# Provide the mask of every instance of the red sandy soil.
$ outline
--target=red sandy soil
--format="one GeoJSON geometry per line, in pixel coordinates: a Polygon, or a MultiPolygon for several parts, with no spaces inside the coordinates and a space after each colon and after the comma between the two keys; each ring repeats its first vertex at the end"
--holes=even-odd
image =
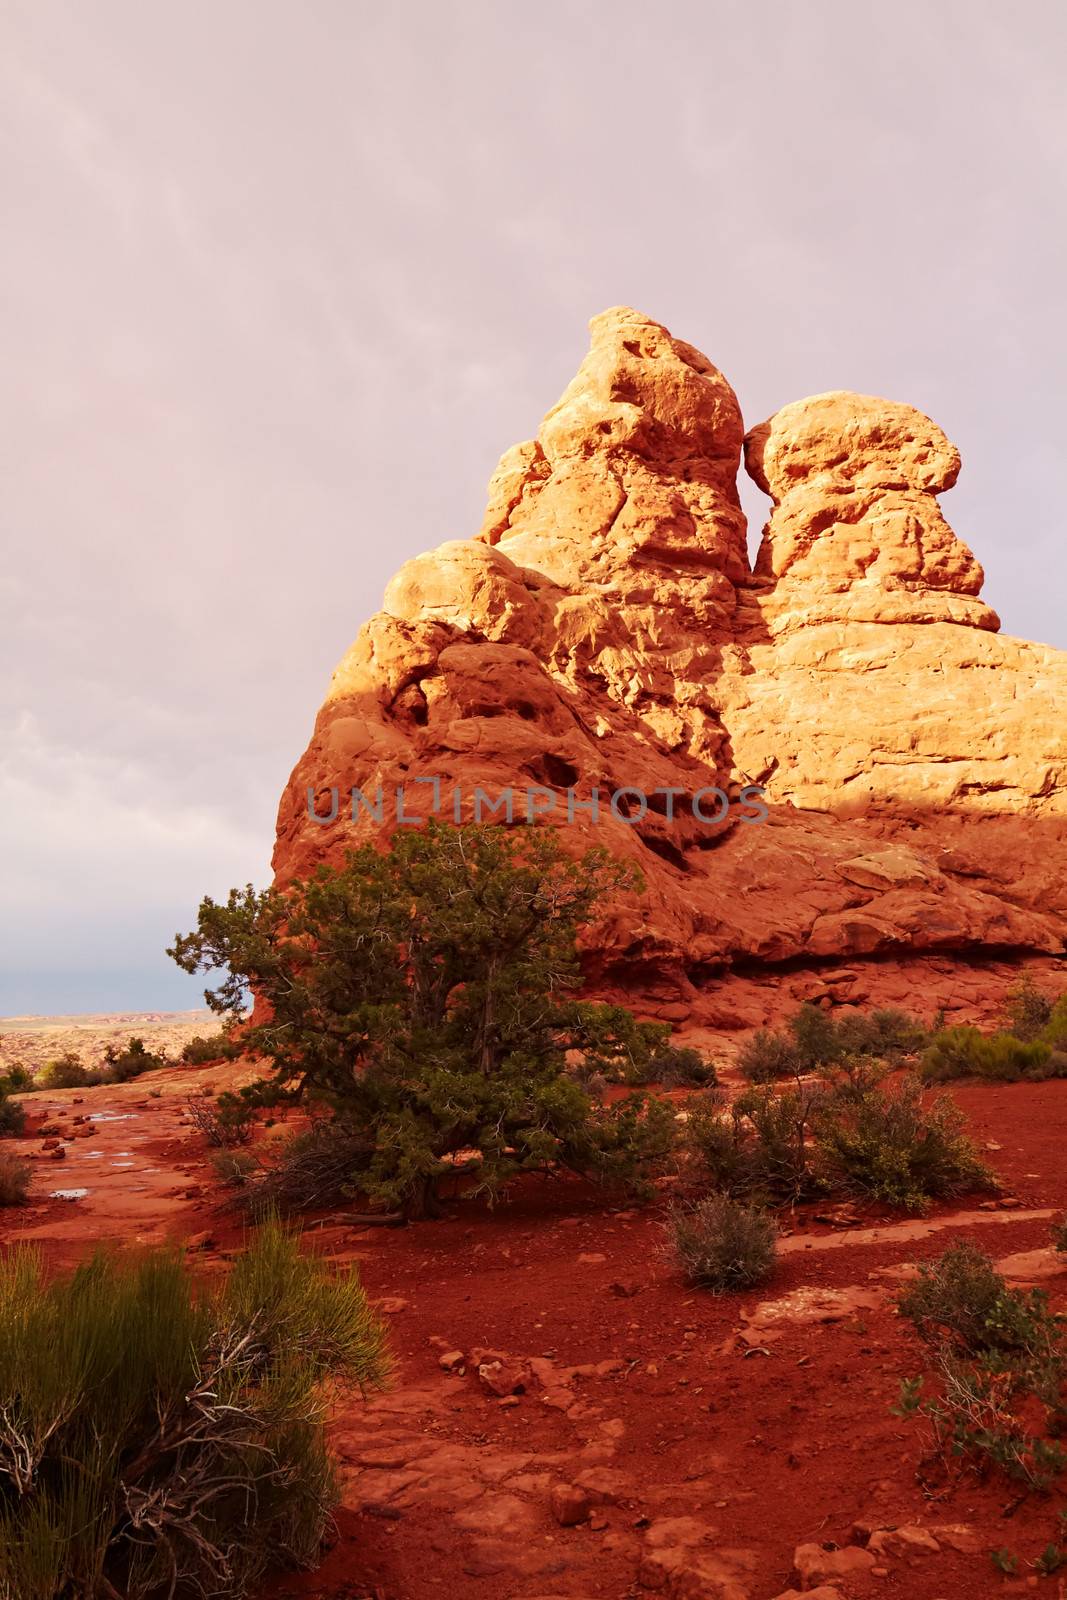
{"type": "MultiPolygon", "coordinates": [[[[1000,1204],[943,1207],[918,1223],[871,1214],[853,1231],[814,1221],[818,1206],[794,1215],[774,1280],[763,1292],[718,1298],[687,1289],[662,1251],[662,1204],[620,1211],[578,1181],[524,1183],[493,1213],[474,1200],[452,1201],[447,1218],[402,1229],[360,1228],[337,1216],[308,1220],[307,1243],[340,1261],[354,1261],[388,1321],[397,1368],[388,1394],[346,1403],[332,1425],[344,1486],[336,1540],[315,1574],[279,1574],[262,1600],[323,1596],[336,1600],[430,1600],[441,1595],[488,1600],[674,1595],[679,1600],[769,1600],[790,1588],[796,1545],[854,1542],[853,1523],[965,1525],[928,1555],[879,1557],[876,1569],[842,1581],[842,1596],[956,1600],[1028,1591],[1026,1578],[1003,1580],[988,1553],[1005,1545],[1029,1562],[1052,1540],[1066,1496],[1029,1499],[1006,1517],[1012,1486],[963,1474],[925,1489],[916,1477],[925,1446],[924,1424],[891,1415],[901,1376],[920,1369],[918,1346],[890,1302],[902,1266],[938,1254],[953,1238],[974,1238],[998,1259],[1048,1246],[1050,1216],[1067,1208],[1067,1083],[958,1088],[955,1095],[1005,1186],[1000,1204]],[[535,1363],[526,1392],[505,1403],[485,1390],[470,1355],[478,1347],[535,1363]],[[551,1511],[552,1486],[579,1481],[600,1501],[582,1526],[561,1527],[551,1511]],[[441,1370],[446,1352],[463,1353],[463,1373],[441,1370]]],[[[247,1076],[231,1068],[171,1069],[127,1084],[27,1098],[34,1127],[43,1118],[73,1133],[75,1116],[102,1115],[90,1137],[64,1140],[62,1161],[42,1152],[40,1136],[4,1144],[35,1158],[34,1201],[28,1208],[0,1213],[0,1239],[33,1241],[56,1268],[69,1267],[101,1240],[128,1247],[173,1236],[186,1240],[203,1272],[222,1271],[242,1240],[211,1169],[204,1139],[184,1117],[190,1094],[247,1076]],[[56,1187],[88,1188],[78,1201],[46,1198],[56,1187]]],[[[1067,1263],[1044,1259],[1053,1303],[1067,1305],[1067,1263]]],[[[1066,1586],[1058,1575],[1038,1587],[1061,1600],[1066,1586]]]]}

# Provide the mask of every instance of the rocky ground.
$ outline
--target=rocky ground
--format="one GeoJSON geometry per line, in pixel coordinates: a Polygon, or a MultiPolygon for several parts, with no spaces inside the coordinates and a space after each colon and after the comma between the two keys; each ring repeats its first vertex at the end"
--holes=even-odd
{"type": "MultiPolygon", "coordinates": [[[[358,1266],[389,1324],[397,1371],[389,1393],[343,1407],[332,1426],[344,1484],[336,1541],[315,1575],[280,1574],[268,1598],[326,1596],[336,1600],[424,1600],[444,1594],[495,1600],[668,1595],[680,1600],[770,1600],[797,1587],[826,1600],[839,1596],[953,1600],[1025,1590],[1028,1580],[999,1577],[988,1552],[1005,1546],[1032,1561],[1054,1536],[1057,1501],[1033,1499],[1006,1517],[1009,1489],[964,1475],[924,1490],[915,1474],[924,1450],[923,1425],[891,1415],[901,1376],[919,1370],[916,1344],[893,1310],[892,1293],[912,1264],[967,1236],[987,1247],[1016,1281],[1039,1281],[1067,1308],[1067,1270],[1047,1250],[1050,1219],[1067,1206],[1067,1082],[960,1088],[955,1093],[1005,1187],[1000,1200],[937,1210],[921,1221],[804,1209],[791,1218],[776,1277],[764,1293],[716,1298],[688,1290],[662,1251],[661,1207],[614,1209],[578,1181],[524,1184],[497,1210],[457,1197],[444,1220],[399,1230],[356,1227],[342,1214],[307,1219],[307,1246],[358,1266]]],[[[31,1135],[4,1144],[29,1156],[36,1172],[30,1206],[0,1214],[0,1238],[35,1243],[57,1269],[71,1266],[102,1240],[125,1248],[180,1237],[205,1275],[225,1270],[242,1240],[187,1104],[248,1074],[245,1068],[168,1069],[128,1084],[30,1097],[31,1135]]],[[[1064,1594],[1055,1577],[1041,1591],[1064,1594]]]]}

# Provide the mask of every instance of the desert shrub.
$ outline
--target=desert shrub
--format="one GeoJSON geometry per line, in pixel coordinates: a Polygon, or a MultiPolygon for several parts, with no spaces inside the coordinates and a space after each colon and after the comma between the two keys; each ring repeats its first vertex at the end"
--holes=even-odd
{"type": "Polygon", "coordinates": [[[575,1170],[586,1173],[611,1187],[625,1187],[638,1196],[648,1198],[652,1192],[650,1174],[664,1171],[679,1141],[676,1113],[669,1104],[652,1096],[632,1095],[616,1106],[593,1105],[583,1127],[573,1134],[567,1163],[575,1170]]]}
{"type": "Polygon", "coordinates": [[[902,1315],[912,1322],[931,1355],[936,1394],[926,1398],[924,1375],[902,1382],[898,1415],[922,1414],[931,1424],[937,1453],[968,1460],[981,1472],[994,1466],[1029,1489],[1045,1489],[1067,1465],[1067,1455],[1054,1440],[1067,1419],[1062,1393],[1067,1364],[1063,1319],[1051,1313],[1043,1291],[1010,1288],[981,1250],[967,1242],[954,1246],[934,1263],[921,1266],[917,1279],[904,1290],[897,1301],[902,1315]],[[1042,1431],[1035,1431],[1034,1422],[1043,1419],[1042,1431]]]}
{"type": "Polygon", "coordinates": [[[672,1207],[666,1225],[671,1247],[688,1283],[717,1292],[748,1289],[766,1281],[773,1271],[776,1255],[777,1227],[766,1211],[745,1204],[725,1194],[712,1194],[691,1205],[672,1207]]]}
{"type": "Polygon", "coordinates": [[[831,1013],[807,1002],[789,1019],[785,1033],[760,1030],[745,1045],[737,1058],[741,1073],[753,1083],[765,1083],[790,1076],[797,1076],[830,1068],[850,1056],[867,1055],[896,1065],[923,1046],[928,1034],[918,1021],[901,1011],[887,1007],[868,1013],[849,1013],[836,1020],[831,1013]]]}
{"type": "Polygon", "coordinates": [[[48,1062],[37,1076],[36,1085],[39,1089],[55,1090],[84,1087],[90,1082],[89,1072],[76,1053],[67,1051],[61,1056],[48,1062]]]}
{"type": "Polygon", "coordinates": [[[0,1089],[0,1137],[20,1137],[24,1133],[26,1116],[23,1106],[4,1091],[0,1089]]]}
{"type": "Polygon", "coordinates": [[[924,1052],[921,1063],[922,1076],[928,1081],[946,1081],[971,1076],[1000,1081],[1014,1081],[1061,1075],[1061,1069],[1054,1060],[1051,1046],[1040,1040],[1025,1041],[1006,1031],[984,1036],[978,1029],[968,1026],[956,1026],[938,1032],[924,1052]]]}
{"type": "Polygon", "coordinates": [[[918,1276],[900,1292],[897,1302],[901,1314],[913,1324],[923,1342],[932,1346],[948,1345],[957,1355],[969,1357],[991,1356],[1016,1358],[1027,1364],[1047,1365],[1060,1341],[1060,1320],[1049,1312],[1046,1298],[1040,1290],[1024,1291],[1010,1287],[995,1268],[990,1258],[977,1246],[965,1240],[953,1246],[932,1263],[920,1264],[918,1276]]]}
{"type": "Polygon", "coordinates": [[[277,1560],[313,1565],[337,1490],[324,1440],[324,1386],[333,1383],[367,1390],[383,1382],[387,1364],[383,1334],[354,1273],[332,1273],[275,1224],[254,1237],[222,1289],[197,1291],[179,1252],[159,1249],[134,1260],[101,1253],[66,1279],[47,1280],[38,1256],[18,1249],[0,1264],[0,1595],[31,1600],[77,1595],[145,1597],[168,1594],[242,1597],[277,1560]]]}
{"type": "Polygon", "coordinates": [[[817,1090],[798,1089],[782,1092],[753,1085],[726,1108],[722,1097],[713,1093],[690,1102],[688,1108],[687,1141],[713,1187],[735,1197],[744,1197],[764,1203],[799,1200],[817,1192],[820,1186],[810,1167],[807,1144],[812,1116],[822,1094],[817,1090]]]}
{"type": "Polygon", "coordinates": [[[595,1070],[625,1077],[668,1037],[664,1026],[637,1022],[625,1008],[581,1002],[577,931],[591,920],[605,894],[638,882],[633,872],[596,848],[577,861],[566,854],[554,829],[534,827],[446,826],[433,822],[421,829],[399,830],[386,853],[370,845],[350,852],[342,868],[320,867],[311,879],[262,891],[232,891],[225,905],[203,900],[195,933],[177,937],[170,954],[187,972],[227,970],[228,977],[205,997],[216,1014],[242,1016],[252,988],[263,999],[271,1020],[246,1028],[244,1049],[271,1062],[271,1079],[241,1093],[253,1104],[302,1101],[355,1130],[348,1149],[364,1163],[349,1175],[369,1201],[416,1217],[437,1210],[439,1183],[453,1174],[457,1155],[473,1150],[479,1164],[478,1187],[491,1198],[522,1172],[572,1169],[615,1180],[647,1181],[651,1127],[641,1106],[599,1105],[567,1069],[568,1060],[583,1058],[595,1070]]]}
{"type": "Polygon", "coordinates": [[[189,1100],[186,1109],[194,1125],[205,1137],[210,1145],[217,1147],[230,1147],[244,1145],[250,1141],[257,1122],[257,1107],[235,1095],[222,1095],[214,1104],[205,1098],[189,1100]]]}
{"type": "Polygon", "coordinates": [[[727,1108],[725,1097],[717,1089],[690,1099],[686,1107],[685,1142],[689,1153],[701,1170],[701,1180],[710,1182],[716,1190],[733,1195],[744,1195],[752,1185],[753,1172],[748,1139],[744,1135],[743,1127],[727,1108]]]}
{"type": "Polygon", "coordinates": [[[1048,1044],[1055,1051],[1067,1051],[1067,991],[1052,1006],[1048,1019],[1041,1030],[1040,1037],[1043,1042],[1048,1044]]]}
{"type": "Polygon", "coordinates": [[[5,1154],[0,1154],[0,1206],[10,1206],[23,1204],[27,1200],[32,1176],[32,1169],[28,1162],[20,1158],[5,1154]]]}
{"type": "Polygon", "coordinates": [[[335,1119],[324,1117],[316,1119],[311,1126],[288,1137],[281,1146],[276,1159],[250,1178],[235,1202],[252,1217],[277,1211],[283,1215],[349,1203],[358,1192],[356,1186],[374,1151],[368,1136],[335,1119]]]}
{"type": "Polygon", "coordinates": [[[760,1029],[746,1041],[738,1055],[738,1066],[743,1076],[752,1083],[762,1084],[803,1073],[806,1069],[795,1041],[791,1036],[760,1029]]]}
{"type": "Polygon", "coordinates": [[[864,1055],[895,1065],[919,1051],[928,1040],[929,1032],[916,1018],[896,1008],[877,1008],[871,1012],[848,1014],[835,1023],[835,1035],[838,1051],[837,1061],[848,1055],[864,1055]]]}
{"type": "Polygon", "coordinates": [[[921,1081],[910,1075],[892,1091],[852,1083],[828,1098],[817,1121],[815,1147],[819,1167],[830,1181],[856,1193],[911,1211],[925,1210],[931,1200],[994,1185],[991,1174],[962,1130],[965,1118],[946,1096],[938,1097],[931,1106],[923,1108],[921,1081]]]}
{"type": "Polygon", "coordinates": [[[1052,1013],[1052,1004],[1037,988],[1032,978],[1027,974],[1007,993],[1003,1010],[1003,1019],[1006,1030],[1020,1040],[1031,1041],[1039,1037],[1049,1021],[1052,1013]]]}
{"type": "Polygon", "coordinates": [[[657,1084],[665,1088],[704,1088],[714,1086],[718,1081],[715,1065],[694,1048],[679,1046],[668,1042],[653,1050],[647,1059],[637,1063],[627,1079],[632,1083],[657,1084]]]}
{"type": "Polygon", "coordinates": [[[1052,1227],[1052,1240],[1054,1248],[1058,1251],[1067,1253],[1067,1215],[1052,1227]]]}
{"type": "Polygon", "coordinates": [[[197,1066],[233,1058],[237,1053],[234,1042],[226,1029],[221,1029],[209,1036],[195,1036],[186,1043],[181,1052],[181,1060],[184,1065],[197,1066]]]}
{"type": "Polygon", "coordinates": [[[35,1087],[35,1081],[33,1075],[23,1063],[13,1063],[0,1074],[0,1096],[32,1092],[35,1087]]]}
{"type": "Polygon", "coordinates": [[[133,1080],[148,1071],[167,1066],[167,1057],[149,1051],[141,1038],[131,1036],[124,1049],[119,1050],[109,1045],[105,1051],[102,1081],[113,1083],[122,1083],[133,1080]]]}
{"type": "Polygon", "coordinates": [[[244,1186],[259,1168],[259,1163],[256,1157],[248,1150],[221,1148],[213,1151],[210,1159],[212,1168],[221,1182],[235,1188],[244,1186]]]}

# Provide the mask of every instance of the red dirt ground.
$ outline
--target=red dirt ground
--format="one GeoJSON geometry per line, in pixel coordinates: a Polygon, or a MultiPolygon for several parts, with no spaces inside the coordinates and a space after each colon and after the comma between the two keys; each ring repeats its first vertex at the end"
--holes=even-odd
{"type": "MultiPolygon", "coordinates": [[[[924,1425],[891,1415],[901,1376],[920,1369],[917,1345],[891,1307],[895,1268],[939,1253],[953,1238],[972,1237],[998,1258],[1048,1245],[1050,1213],[1067,1209],[1067,1082],[962,1088],[954,1092],[1014,1205],[982,1210],[979,1200],[930,1214],[933,1229],[871,1214],[881,1233],[837,1231],[797,1213],[774,1280],[762,1293],[717,1298],[687,1289],[662,1252],[661,1205],[616,1211],[580,1182],[525,1183],[493,1213],[476,1201],[455,1200],[446,1219],[401,1229],[354,1228],[341,1217],[308,1222],[308,1244],[339,1260],[358,1261],[367,1288],[387,1316],[397,1368],[387,1395],[345,1404],[332,1427],[345,1485],[336,1541],[315,1574],[280,1574],[263,1598],[544,1600],[664,1594],[682,1600],[769,1600],[790,1588],[795,1546],[806,1542],[851,1544],[853,1523],[966,1525],[971,1533],[940,1538],[940,1553],[880,1559],[876,1571],[842,1581],[840,1595],[962,1600],[1028,1591],[1038,1579],[1005,1580],[992,1569],[989,1550],[1008,1546],[1028,1565],[1056,1535],[1056,1514],[1067,1497],[1032,1498],[1007,1517],[1011,1486],[963,1475],[930,1497],[917,1480],[924,1425]],[[441,1370],[441,1353],[479,1347],[536,1363],[535,1380],[510,1404],[487,1393],[468,1359],[462,1375],[441,1370]],[[601,1501],[586,1524],[561,1528],[549,1508],[552,1487],[586,1475],[601,1501]],[[785,1320],[755,1319],[757,1307],[803,1291],[858,1290],[849,1304],[819,1298],[805,1323],[792,1300],[785,1320]]],[[[0,1239],[34,1241],[57,1268],[71,1265],[102,1239],[128,1246],[174,1236],[187,1239],[204,1271],[220,1271],[241,1242],[214,1178],[202,1136],[182,1118],[191,1091],[233,1081],[233,1069],[172,1069],[124,1086],[34,1096],[26,1102],[34,1123],[104,1113],[90,1138],[65,1140],[66,1159],[52,1161],[38,1137],[4,1144],[35,1157],[34,1204],[0,1214],[0,1239]],[[52,1187],[89,1188],[80,1200],[46,1199],[52,1187]]],[[[1067,1306],[1067,1271],[1047,1279],[1054,1303],[1067,1306]]],[[[1064,1596],[1060,1576],[1039,1582],[1040,1593],[1064,1596]]]]}

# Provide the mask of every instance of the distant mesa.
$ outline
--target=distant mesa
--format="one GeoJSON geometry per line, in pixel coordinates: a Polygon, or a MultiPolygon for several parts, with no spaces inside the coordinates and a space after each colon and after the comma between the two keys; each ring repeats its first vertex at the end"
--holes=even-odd
{"type": "Polygon", "coordinates": [[[322,828],[308,816],[308,794],[405,789],[408,813],[429,814],[436,794],[544,785],[562,798],[553,816],[577,851],[596,839],[642,866],[648,892],[620,900],[588,936],[587,973],[592,990],[638,999],[661,1014],[727,1025],[761,985],[816,988],[836,960],[860,961],[882,999],[921,962],[928,977],[953,958],[994,964],[1061,955],[1067,934],[1066,653],[1001,635],[977,559],[944,518],[939,500],[960,473],[960,454],[935,422],[907,405],[839,390],[791,403],[745,434],[738,400],[726,377],[700,352],[642,313],[618,306],[592,319],[590,352],[533,439],[507,450],[492,477],[482,531],[406,562],[335,671],[310,742],[281,799],[273,867],[281,882],[391,823],[366,816],[322,828]],[[765,784],[772,815],[759,829],[730,822],[711,834],[692,817],[651,807],[643,818],[566,821],[565,791],[734,789],[752,781],[765,784]],[[736,484],[743,454],[746,470],[770,500],[754,568],[736,484]]]}

